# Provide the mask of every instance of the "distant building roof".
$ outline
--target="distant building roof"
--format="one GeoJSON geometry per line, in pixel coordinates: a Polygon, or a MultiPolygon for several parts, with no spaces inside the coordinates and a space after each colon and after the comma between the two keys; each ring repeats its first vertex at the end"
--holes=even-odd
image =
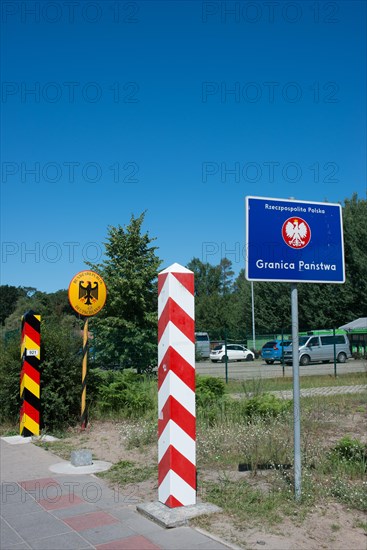
{"type": "Polygon", "coordinates": [[[351,330],[360,329],[366,329],[367,332],[367,317],[363,317],[355,320],[351,322],[339,327],[341,329],[343,329],[347,331],[351,330]]]}

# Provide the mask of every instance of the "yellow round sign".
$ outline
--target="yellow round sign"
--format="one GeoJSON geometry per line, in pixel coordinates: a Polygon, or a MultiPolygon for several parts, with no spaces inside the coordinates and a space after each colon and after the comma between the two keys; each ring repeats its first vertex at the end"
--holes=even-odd
{"type": "Polygon", "coordinates": [[[102,309],[105,304],[107,293],[106,286],[102,277],[95,272],[86,270],[77,273],[70,283],[68,293],[70,304],[76,312],[83,316],[92,316],[98,313],[102,309]]]}

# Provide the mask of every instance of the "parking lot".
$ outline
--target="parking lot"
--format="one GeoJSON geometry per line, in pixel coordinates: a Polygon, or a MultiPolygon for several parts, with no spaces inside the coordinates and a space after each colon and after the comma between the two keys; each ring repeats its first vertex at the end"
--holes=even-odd
{"type": "MultiPolygon", "coordinates": [[[[228,362],[228,378],[237,379],[268,378],[282,377],[284,372],[284,376],[292,378],[293,372],[292,366],[285,365],[284,368],[279,362],[268,366],[261,358],[254,361],[248,362],[228,362]]],[[[196,362],[196,370],[197,374],[214,376],[222,378],[225,378],[225,363],[213,363],[209,361],[196,362]]],[[[327,375],[334,375],[334,364],[331,362],[327,364],[317,363],[299,367],[300,376],[327,375]]],[[[350,359],[345,363],[336,363],[336,374],[343,374],[357,372],[367,372],[367,360],[358,360],[350,359]]]]}

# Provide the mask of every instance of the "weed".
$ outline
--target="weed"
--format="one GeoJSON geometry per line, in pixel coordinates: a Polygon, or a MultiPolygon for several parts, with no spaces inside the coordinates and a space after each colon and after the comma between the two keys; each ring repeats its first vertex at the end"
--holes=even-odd
{"type": "Polygon", "coordinates": [[[139,483],[148,480],[157,470],[157,466],[150,466],[140,467],[129,461],[123,460],[112,466],[108,471],[99,473],[97,475],[121,486],[132,483],[139,483]]]}

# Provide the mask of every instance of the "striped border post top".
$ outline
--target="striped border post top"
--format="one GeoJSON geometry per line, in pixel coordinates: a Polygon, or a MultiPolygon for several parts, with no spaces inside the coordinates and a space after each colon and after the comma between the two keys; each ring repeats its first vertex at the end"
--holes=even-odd
{"type": "Polygon", "coordinates": [[[171,508],[196,504],[196,425],[195,402],[195,337],[194,314],[194,276],[193,272],[176,263],[159,273],[158,278],[158,500],[171,508]]]}
{"type": "Polygon", "coordinates": [[[40,339],[40,326],[41,316],[29,311],[23,315],[22,320],[21,343],[21,352],[22,366],[20,378],[20,395],[22,402],[20,412],[20,435],[25,436],[40,435],[40,339]]]}

